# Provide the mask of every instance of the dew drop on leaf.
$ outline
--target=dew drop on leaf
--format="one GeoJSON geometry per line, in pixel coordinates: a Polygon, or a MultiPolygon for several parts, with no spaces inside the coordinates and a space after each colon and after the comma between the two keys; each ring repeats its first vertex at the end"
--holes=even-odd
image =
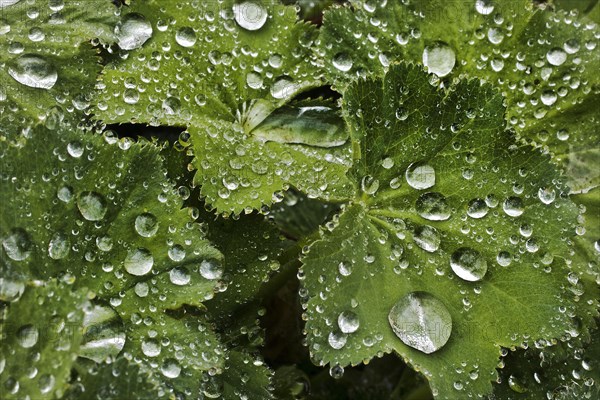
{"type": "Polygon", "coordinates": [[[347,341],[347,334],[344,333],[339,331],[334,331],[329,334],[328,338],[328,342],[329,344],[332,348],[337,350],[342,349],[345,345],[347,341]]]}
{"type": "Polygon", "coordinates": [[[542,203],[546,204],[550,204],[553,203],[556,197],[556,193],[554,189],[552,188],[540,188],[538,191],[538,197],[542,203]]]}
{"type": "Polygon", "coordinates": [[[477,219],[482,218],[486,216],[489,210],[489,208],[484,199],[474,199],[469,202],[467,210],[467,215],[473,218],[477,219]]]}
{"type": "Polygon", "coordinates": [[[475,281],[480,281],[485,275],[487,271],[487,263],[483,256],[476,250],[464,247],[458,249],[452,253],[450,260],[450,265],[455,274],[463,280],[474,282],[475,281]]]}
{"type": "Polygon", "coordinates": [[[423,194],[416,200],[415,209],[420,216],[428,220],[435,221],[441,221],[449,219],[451,215],[451,211],[446,199],[442,194],[435,192],[429,192],[423,194]]]}
{"type": "Polygon", "coordinates": [[[23,293],[25,289],[25,283],[18,279],[13,279],[9,277],[4,276],[0,278],[0,301],[7,302],[11,302],[16,301],[20,298],[23,293]]]}
{"type": "Polygon", "coordinates": [[[341,53],[336,54],[333,58],[332,62],[334,66],[334,67],[343,72],[347,72],[348,71],[352,68],[353,64],[352,58],[346,53],[345,52],[341,52],[341,53]]]}
{"type": "Polygon", "coordinates": [[[120,318],[112,308],[105,306],[96,305],[85,313],[83,321],[83,327],[84,331],[82,341],[79,352],[79,356],[85,357],[100,363],[117,356],[124,347],[126,340],[126,336],[122,322],[120,318]]]}
{"type": "Polygon", "coordinates": [[[32,243],[29,235],[24,229],[20,228],[15,228],[10,231],[10,235],[3,240],[3,247],[6,253],[10,259],[17,261],[21,261],[27,259],[31,254],[32,243]]]}
{"type": "Polygon", "coordinates": [[[181,371],[181,367],[175,359],[166,359],[162,365],[161,367],[161,371],[162,373],[165,377],[173,379],[178,377],[179,376],[181,371]]]}
{"type": "Polygon", "coordinates": [[[344,368],[341,366],[336,364],[331,367],[329,371],[330,376],[335,379],[340,379],[343,377],[344,373],[344,368]]]}
{"type": "Polygon", "coordinates": [[[133,275],[140,276],[147,274],[151,270],[154,263],[154,259],[150,251],[144,248],[138,248],[129,251],[125,259],[124,264],[126,271],[133,275]]]}
{"type": "Polygon", "coordinates": [[[411,187],[418,190],[422,190],[427,189],[435,185],[436,178],[435,171],[433,167],[425,163],[411,163],[407,169],[405,174],[407,182],[411,187]]]}
{"type": "Polygon", "coordinates": [[[186,254],[185,249],[180,245],[174,244],[176,245],[171,246],[168,251],[168,255],[171,260],[177,262],[181,261],[185,258],[186,254]]]}
{"type": "Polygon", "coordinates": [[[240,27],[252,31],[258,30],[263,27],[267,20],[268,16],[268,12],[260,3],[253,1],[247,1],[233,5],[234,18],[240,27]]]}
{"type": "Polygon", "coordinates": [[[377,191],[379,188],[379,180],[375,179],[372,175],[367,175],[362,178],[361,183],[361,188],[363,192],[369,195],[374,195],[377,191]]]}
{"type": "Polygon", "coordinates": [[[134,291],[139,297],[143,298],[147,296],[149,292],[149,287],[147,283],[145,282],[138,282],[134,287],[134,291]]]}
{"type": "Polygon", "coordinates": [[[351,275],[352,271],[352,264],[348,262],[344,261],[343,261],[339,263],[338,267],[339,273],[343,276],[347,276],[351,275]]]}
{"type": "Polygon", "coordinates": [[[440,236],[436,229],[430,226],[426,225],[424,226],[420,226],[416,228],[414,233],[413,238],[416,244],[422,249],[428,252],[434,252],[438,250],[441,243],[440,236]]]}
{"type": "Polygon", "coordinates": [[[496,260],[499,265],[505,267],[510,265],[512,261],[512,257],[510,253],[506,251],[500,251],[497,255],[496,260]]]}
{"type": "Polygon", "coordinates": [[[153,214],[149,213],[144,213],[136,217],[135,224],[135,229],[137,233],[141,236],[146,237],[151,237],[157,233],[159,225],[157,218],[153,214]]]}
{"type": "Polygon", "coordinates": [[[107,205],[106,201],[102,195],[96,192],[86,191],[81,193],[78,197],[77,202],[77,206],[81,214],[86,220],[91,221],[98,221],[102,220],[105,215],[107,211],[107,205]]]}
{"type": "Polygon", "coordinates": [[[70,242],[67,236],[63,233],[57,232],[52,237],[49,243],[48,248],[48,253],[51,258],[55,260],[63,259],[69,254],[70,248],[70,242]]]}
{"type": "Polygon", "coordinates": [[[73,196],[73,189],[69,186],[63,186],[57,190],[57,198],[63,202],[68,203],[72,200],[73,196]]]}
{"type": "Polygon", "coordinates": [[[56,380],[54,376],[50,374],[42,374],[39,378],[38,382],[38,386],[41,393],[44,394],[50,392],[54,387],[56,380]]]}
{"type": "Polygon", "coordinates": [[[206,279],[212,280],[219,279],[222,277],[223,272],[222,268],[220,264],[217,260],[212,259],[210,260],[205,260],[201,262],[200,267],[200,275],[206,279]]]}
{"type": "Polygon", "coordinates": [[[342,333],[352,333],[357,331],[360,325],[358,317],[354,312],[350,311],[344,311],[339,314],[338,319],[338,325],[342,333]]]}
{"type": "Polygon", "coordinates": [[[567,59],[567,55],[565,51],[559,48],[553,48],[547,52],[546,57],[548,61],[551,65],[558,66],[562,65],[566,60],[567,59]]]}
{"type": "Polygon", "coordinates": [[[172,269],[169,273],[169,277],[171,282],[172,283],[179,286],[183,286],[189,283],[191,279],[189,272],[185,267],[177,267],[172,269]]]}
{"type": "Polygon", "coordinates": [[[450,337],[452,329],[452,319],[450,313],[441,301],[429,293],[425,292],[411,292],[402,298],[393,306],[388,315],[388,319],[393,331],[403,343],[426,354],[432,353],[443,347],[447,342],[450,337]]]}
{"type": "Polygon", "coordinates": [[[119,47],[124,50],[132,50],[140,47],[152,36],[153,30],[149,21],[142,15],[138,13],[129,13],[123,17],[123,18],[115,27],[115,34],[117,38],[119,47]]]}
{"type": "Polygon", "coordinates": [[[454,52],[448,44],[444,42],[438,41],[431,45],[425,47],[422,57],[423,64],[427,67],[429,72],[435,74],[440,77],[443,77],[449,74],[452,70],[456,61],[456,57],[454,52]]]}
{"type": "Polygon", "coordinates": [[[177,43],[183,47],[192,47],[196,43],[197,39],[196,35],[193,29],[189,27],[183,27],[177,30],[175,38],[177,43]]]}
{"type": "Polygon", "coordinates": [[[17,342],[24,348],[30,348],[36,345],[38,341],[39,337],[39,332],[37,328],[30,324],[22,326],[17,330],[16,334],[17,342]]]}
{"type": "Polygon", "coordinates": [[[21,0],[0,0],[0,9],[11,6],[18,3],[21,0]]]}
{"type": "Polygon", "coordinates": [[[277,78],[273,84],[271,88],[271,94],[274,98],[279,99],[283,99],[291,96],[296,92],[296,87],[292,78],[288,76],[282,76],[277,78]]]}
{"type": "Polygon", "coordinates": [[[81,142],[77,141],[73,141],[67,144],[67,151],[70,156],[74,158],[79,158],[83,155],[84,149],[84,148],[81,142]]]}
{"type": "Polygon", "coordinates": [[[522,202],[521,198],[517,197],[509,197],[504,201],[503,205],[503,209],[505,213],[509,216],[513,217],[517,217],[523,214],[524,210],[523,202],[522,202]]]}
{"type": "Polygon", "coordinates": [[[148,357],[154,357],[158,356],[161,352],[161,345],[155,340],[151,339],[147,339],[142,341],[141,347],[143,354],[147,356],[148,357]]]}
{"type": "Polygon", "coordinates": [[[482,15],[488,15],[492,13],[494,9],[494,6],[491,0],[476,0],[475,3],[475,8],[478,13],[482,15]]]}
{"type": "Polygon", "coordinates": [[[24,54],[9,63],[8,68],[9,75],[18,82],[28,87],[44,89],[51,89],[55,84],[57,82],[58,76],[56,68],[48,61],[44,57],[31,54],[24,54]]]}

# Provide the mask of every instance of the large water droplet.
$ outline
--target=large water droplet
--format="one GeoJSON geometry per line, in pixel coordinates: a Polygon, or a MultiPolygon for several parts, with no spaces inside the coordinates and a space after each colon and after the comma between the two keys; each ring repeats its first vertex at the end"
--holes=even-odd
{"type": "Polygon", "coordinates": [[[440,41],[425,47],[422,57],[423,64],[427,67],[429,72],[438,75],[439,77],[443,77],[449,74],[452,70],[455,64],[456,60],[455,54],[451,47],[446,43],[440,41]]]}
{"type": "Polygon", "coordinates": [[[334,331],[329,334],[328,338],[328,342],[330,346],[334,349],[338,350],[344,347],[347,341],[347,334],[343,333],[339,331],[334,331]]]}
{"type": "Polygon", "coordinates": [[[407,182],[411,187],[415,189],[422,190],[429,188],[435,185],[436,176],[435,175],[435,171],[433,167],[425,163],[418,163],[420,162],[410,164],[406,171],[405,175],[407,182]]]}
{"type": "Polygon", "coordinates": [[[429,192],[421,195],[416,201],[415,208],[418,214],[422,217],[429,220],[436,221],[446,220],[450,218],[451,214],[450,206],[448,204],[445,197],[441,194],[436,192],[429,192]]]}
{"type": "Polygon", "coordinates": [[[296,85],[291,77],[284,75],[276,79],[271,88],[271,94],[274,98],[279,99],[283,99],[292,96],[297,90],[296,85]]]}
{"type": "Polygon", "coordinates": [[[49,89],[53,87],[57,81],[58,77],[57,71],[55,67],[43,57],[37,55],[25,54],[8,64],[8,72],[11,77],[21,84],[34,88],[49,89]]]}
{"type": "Polygon", "coordinates": [[[48,247],[48,253],[51,258],[57,260],[65,258],[69,254],[70,248],[70,242],[67,236],[62,233],[58,232],[53,235],[50,241],[48,247]]]}
{"type": "Polygon", "coordinates": [[[15,228],[10,231],[9,236],[4,239],[2,244],[5,251],[9,258],[16,261],[21,261],[26,259],[30,256],[31,252],[32,244],[31,240],[28,234],[24,229],[20,228],[15,228]]]}
{"type": "Polygon", "coordinates": [[[476,0],[475,4],[475,8],[478,13],[482,15],[488,15],[492,13],[494,9],[494,6],[491,0],[476,0]]]}
{"type": "Polygon", "coordinates": [[[28,325],[21,326],[18,330],[16,334],[17,342],[24,348],[30,348],[36,345],[38,341],[39,337],[39,332],[37,328],[30,324],[26,324],[28,325]]]}
{"type": "Polygon", "coordinates": [[[551,65],[558,66],[562,65],[566,60],[567,59],[567,55],[565,51],[560,48],[553,48],[547,52],[546,57],[548,61],[551,65]]]}
{"type": "Polygon", "coordinates": [[[50,392],[54,387],[56,380],[54,376],[50,374],[42,374],[39,379],[38,382],[38,386],[40,390],[41,393],[44,394],[50,392]]]}
{"type": "Polygon", "coordinates": [[[183,286],[189,283],[191,279],[191,277],[188,270],[184,267],[177,267],[172,269],[169,273],[169,277],[171,282],[176,285],[183,286]]]}
{"type": "Polygon", "coordinates": [[[15,4],[19,2],[21,0],[0,0],[0,9],[7,7],[8,7],[15,4]]]}
{"type": "Polygon", "coordinates": [[[201,262],[200,267],[200,273],[203,278],[211,280],[218,279],[222,277],[223,272],[222,268],[220,264],[217,260],[212,259],[210,260],[205,260],[201,262]]]}
{"type": "Polygon", "coordinates": [[[175,359],[166,359],[161,367],[161,371],[164,376],[168,378],[173,378],[171,379],[177,378],[180,374],[181,370],[181,366],[179,365],[175,359]]]}
{"type": "Polygon", "coordinates": [[[357,331],[359,327],[360,323],[358,317],[354,312],[350,311],[344,311],[339,314],[338,319],[338,325],[342,333],[352,333],[357,331]]]}
{"type": "Polygon", "coordinates": [[[161,345],[156,341],[152,339],[146,339],[148,340],[143,340],[141,345],[142,351],[147,357],[154,357],[158,356],[161,352],[161,345]]]}
{"type": "Polygon", "coordinates": [[[125,259],[124,264],[126,271],[133,275],[139,276],[147,274],[152,268],[154,261],[153,257],[150,251],[146,249],[142,248],[137,248],[129,251],[125,259]]]}
{"type": "Polygon", "coordinates": [[[25,283],[18,278],[14,279],[9,277],[0,277],[0,301],[7,302],[11,302],[16,301],[20,298],[23,293],[25,289],[25,283]]]}
{"type": "Polygon", "coordinates": [[[430,226],[426,225],[424,226],[420,226],[416,228],[414,233],[413,238],[416,244],[422,249],[428,252],[434,252],[438,250],[441,243],[441,240],[439,234],[436,229],[430,226]]]}
{"type": "Polygon", "coordinates": [[[462,279],[473,282],[481,280],[485,275],[487,271],[487,263],[483,256],[478,251],[464,247],[457,250],[451,255],[450,264],[454,273],[462,279]]]}
{"type": "Polygon", "coordinates": [[[78,208],[81,214],[86,220],[91,221],[98,221],[102,220],[105,215],[107,211],[107,205],[106,201],[102,195],[96,192],[87,191],[83,192],[78,196],[77,203],[78,208]]]}
{"type": "Polygon", "coordinates": [[[467,215],[473,218],[477,219],[482,218],[486,216],[489,210],[487,203],[482,199],[472,199],[469,203],[467,210],[467,215]]]}
{"type": "Polygon", "coordinates": [[[197,39],[196,35],[193,29],[189,27],[181,27],[176,33],[176,42],[180,45],[184,47],[192,47],[196,43],[197,39]]]}
{"type": "Polygon", "coordinates": [[[365,175],[361,181],[361,188],[363,192],[369,195],[374,195],[377,191],[379,188],[379,180],[375,179],[374,177],[370,175],[365,175]]]}
{"type": "Polygon", "coordinates": [[[446,344],[451,334],[452,328],[452,319],[450,313],[442,302],[432,295],[426,292],[412,292],[400,299],[392,308],[388,316],[388,319],[393,331],[400,339],[405,344],[424,353],[429,354],[438,350],[446,344]]]}
{"type": "Polygon", "coordinates": [[[242,3],[233,5],[234,19],[239,25],[241,27],[247,30],[254,31],[263,27],[267,20],[268,16],[268,12],[260,3],[252,1],[246,1],[242,3]]]}
{"type": "Polygon", "coordinates": [[[124,50],[132,50],[140,47],[152,36],[153,30],[151,24],[143,15],[136,13],[128,13],[115,27],[115,34],[117,38],[119,47],[124,50]]]}
{"type": "Polygon", "coordinates": [[[79,356],[85,357],[100,363],[117,356],[123,348],[126,340],[126,336],[122,322],[118,315],[112,308],[103,306],[96,305],[84,314],[83,327],[84,331],[81,345],[79,351],[79,356]]]}
{"type": "Polygon", "coordinates": [[[159,225],[157,218],[153,214],[149,213],[143,213],[138,216],[135,221],[135,229],[138,234],[144,237],[151,237],[157,233],[159,225]]]}
{"type": "Polygon", "coordinates": [[[538,197],[542,203],[546,204],[550,204],[553,203],[556,197],[556,193],[554,189],[550,187],[546,188],[540,188],[538,192],[538,197]]]}
{"type": "Polygon", "coordinates": [[[352,59],[347,53],[343,52],[336,54],[333,58],[332,62],[334,66],[334,67],[343,72],[345,72],[349,71],[352,67],[353,63],[352,59]]]}
{"type": "Polygon", "coordinates": [[[507,215],[513,217],[517,217],[523,214],[524,210],[523,202],[522,202],[521,198],[517,197],[509,197],[504,201],[503,205],[503,209],[507,215]]]}

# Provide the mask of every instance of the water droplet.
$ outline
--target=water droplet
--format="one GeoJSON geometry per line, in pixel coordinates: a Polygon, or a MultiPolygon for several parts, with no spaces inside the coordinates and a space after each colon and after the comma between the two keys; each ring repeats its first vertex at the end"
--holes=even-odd
{"type": "Polygon", "coordinates": [[[352,68],[353,64],[352,58],[346,53],[342,52],[335,55],[332,62],[334,66],[334,67],[343,72],[347,72],[348,71],[352,68]]]}
{"type": "Polygon", "coordinates": [[[336,364],[331,367],[329,371],[330,376],[335,379],[340,379],[343,377],[344,373],[344,368],[341,366],[336,364]]]}
{"type": "Polygon", "coordinates": [[[291,96],[295,93],[297,89],[292,78],[284,75],[275,80],[271,88],[271,94],[274,98],[279,99],[283,99],[291,96]]]}
{"type": "Polygon", "coordinates": [[[505,251],[500,251],[497,256],[496,259],[497,263],[501,266],[505,267],[510,265],[512,261],[512,258],[509,252],[505,251]]]}
{"type": "Polygon", "coordinates": [[[439,77],[443,77],[449,74],[452,70],[455,64],[456,60],[455,54],[451,47],[445,42],[438,41],[431,45],[425,47],[422,57],[423,64],[427,67],[429,72],[438,75],[439,77]]]}
{"type": "Polygon", "coordinates": [[[200,275],[206,279],[213,280],[222,278],[223,271],[220,264],[217,260],[211,259],[209,260],[205,260],[201,262],[200,267],[200,275]]]}
{"type": "Polygon", "coordinates": [[[554,104],[556,102],[557,98],[557,94],[552,90],[547,90],[543,92],[541,96],[541,100],[544,105],[550,106],[554,104]]]}
{"type": "Polygon", "coordinates": [[[369,195],[374,195],[377,191],[379,188],[379,180],[378,180],[374,178],[370,175],[365,175],[367,176],[364,176],[361,182],[361,187],[363,192],[369,195]]]}
{"type": "Polygon", "coordinates": [[[329,334],[328,338],[328,342],[330,346],[334,349],[338,350],[344,347],[347,341],[347,339],[348,335],[344,333],[338,331],[334,331],[329,334]]]}
{"type": "Polygon", "coordinates": [[[70,156],[75,158],[79,158],[83,155],[84,149],[84,148],[81,142],[77,141],[73,141],[67,144],[67,151],[70,156]]]}
{"type": "Polygon", "coordinates": [[[407,182],[412,188],[419,190],[423,190],[431,187],[435,185],[436,176],[434,168],[429,165],[425,163],[411,163],[407,169],[405,174],[407,182]]]}
{"type": "Polygon", "coordinates": [[[18,279],[13,279],[5,276],[0,278],[0,301],[9,302],[17,301],[23,293],[25,289],[25,283],[18,279]]]}
{"type": "Polygon", "coordinates": [[[117,38],[119,47],[124,50],[132,50],[140,47],[152,36],[153,30],[151,24],[143,15],[136,13],[128,13],[115,27],[115,34],[117,38]]]}
{"type": "Polygon", "coordinates": [[[169,96],[162,101],[162,110],[168,115],[174,115],[178,114],[181,108],[181,103],[179,99],[175,97],[169,96]]]}
{"type": "Polygon", "coordinates": [[[168,253],[170,259],[177,262],[181,261],[185,258],[186,254],[185,249],[180,245],[175,244],[169,248],[168,253]]]}
{"type": "Polygon", "coordinates": [[[184,47],[192,47],[196,43],[197,39],[196,35],[193,29],[189,27],[183,27],[178,29],[175,36],[176,42],[180,45],[184,47]]]}
{"type": "Polygon", "coordinates": [[[62,201],[66,203],[70,202],[73,196],[73,189],[69,186],[63,186],[57,190],[57,198],[62,201]]]}
{"type": "Polygon", "coordinates": [[[452,269],[457,276],[464,280],[473,282],[476,281],[480,281],[485,275],[487,271],[487,263],[483,256],[477,251],[470,248],[463,247],[458,249],[451,255],[450,264],[452,269]]]}
{"type": "Polygon", "coordinates": [[[21,326],[16,333],[16,337],[19,344],[24,348],[30,348],[36,345],[39,337],[39,332],[37,328],[30,324],[26,324],[28,325],[21,326]]]}
{"type": "Polygon", "coordinates": [[[393,168],[394,164],[395,164],[393,159],[389,157],[387,157],[382,160],[381,164],[383,168],[388,170],[392,168],[393,168]]]}
{"type": "Polygon", "coordinates": [[[179,365],[175,359],[166,359],[161,367],[161,371],[164,376],[168,378],[172,378],[172,379],[176,378],[180,375],[181,369],[180,365],[179,365]]]}
{"type": "Polygon", "coordinates": [[[522,202],[521,198],[517,197],[509,197],[504,201],[503,205],[503,209],[507,215],[513,217],[517,217],[523,214],[524,210],[523,202],[522,202]]]}
{"type": "Polygon", "coordinates": [[[94,307],[86,311],[83,321],[83,336],[78,355],[95,361],[100,363],[117,356],[125,345],[126,337],[122,321],[115,311],[111,307],[95,305],[94,307]]]}
{"type": "Polygon", "coordinates": [[[247,74],[246,78],[246,82],[249,87],[253,89],[259,89],[262,87],[263,83],[263,79],[261,75],[259,73],[255,72],[251,72],[247,74]]]}
{"type": "Polygon", "coordinates": [[[440,221],[449,219],[451,215],[450,208],[445,198],[442,194],[435,192],[429,192],[423,194],[416,200],[415,209],[420,216],[428,220],[436,221],[440,221]]]}
{"type": "Polygon", "coordinates": [[[404,344],[427,354],[433,353],[443,347],[447,342],[451,334],[452,326],[452,319],[450,313],[442,302],[432,295],[426,292],[412,292],[400,299],[391,309],[388,318],[390,324],[394,332],[404,344]]]}
{"type": "Polygon", "coordinates": [[[146,237],[151,237],[157,233],[159,225],[157,218],[153,214],[149,213],[143,213],[138,216],[135,221],[135,229],[137,233],[141,236],[146,237]]]}
{"type": "Polygon", "coordinates": [[[407,109],[404,107],[400,107],[396,109],[395,114],[396,119],[400,121],[404,121],[408,118],[409,114],[408,109],[407,109]]]}
{"type": "Polygon", "coordinates": [[[11,6],[18,3],[21,0],[0,0],[0,9],[11,6]]]}
{"type": "Polygon", "coordinates": [[[103,219],[107,211],[107,204],[103,196],[96,192],[86,191],[81,193],[78,197],[77,202],[77,206],[81,214],[86,220],[91,221],[99,221],[103,219]]]}
{"type": "Polygon", "coordinates": [[[338,267],[339,273],[343,276],[347,276],[351,275],[352,271],[352,264],[348,262],[343,261],[339,263],[338,267]]]}
{"type": "Polygon", "coordinates": [[[142,248],[137,248],[129,251],[125,259],[124,264],[126,271],[133,275],[140,276],[147,274],[152,268],[154,261],[153,257],[150,251],[146,249],[142,248]]]}
{"type": "Polygon", "coordinates": [[[422,249],[428,252],[434,252],[438,250],[441,243],[440,237],[436,229],[430,226],[426,225],[424,226],[420,226],[416,228],[414,233],[413,238],[416,244],[422,249]]]}
{"type": "Polygon", "coordinates": [[[524,387],[514,375],[510,375],[508,382],[509,387],[515,392],[518,393],[525,393],[528,391],[526,387],[524,387]]]}
{"type": "Polygon", "coordinates": [[[177,267],[172,269],[169,273],[169,277],[171,282],[176,285],[183,286],[189,283],[191,279],[191,277],[188,270],[184,267],[177,267]]]}
{"type": "Polygon", "coordinates": [[[57,82],[58,76],[56,68],[44,58],[40,56],[31,54],[23,54],[15,60],[9,63],[8,70],[9,75],[18,82],[28,87],[44,89],[51,89],[55,84],[57,82]]]}
{"type": "Polygon", "coordinates": [[[538,197],[542,203],[546,204],[550,204],[553,203],[556,197],[556,193],[554,189],[550,187],[546,187],[548,188],[540,188],[538,191],[538,197]]]}
{"type": "Polygon", "coordinates": [[[70,248],[70,242],[67,236],[58,232],[54,234],[49,243],[48,249],[48,253],[51,258],[55,260],[63,259],[69,254],[70,248]]]}
{"type": "Polygon", "coordinates": [[[350,311],[344,311],[339,314],[338,319],[338,325],[342,333],[352,333],[357,331],[360,325],[358,317],[354,312],[350,311]]]}
{"type": "Polygon", "coordinates": [[[469,203],[467,210],[467,214],[472,218],[476,218],[477,219],[482,218],[486,216],[489,210],[487,203],[482,199],[472,199],[469,203]]]}
{"type": "Polygon", "coordinates": [[[267,10],[259,3],[252,1],[246,1],[242,3],[233,5],[234,18],[238,25],[247,30],[254,31],[263,27],[267,20],[268,16],[267,10]]]}
{"type": "Polygon", "coordinates": [[[38,381],[38,386],[40,390],[41,393],[44,394],[50,392],[54,387],[56,381],[54,376],[50,374],[45,374],[41,375],[38,381]]]}
{"type": "Polygon", "coordinates": [[[475,8],[478,13],[482,15],[488,15],[492,13],[494,9],[494,6],[491,0],[476,0],[475,4],[475,8]]]}
{"type": "Polygon", "coordinates": [[[5,251],[9,258],[16,261],[21,261],[27,259],[31,254],[32,243],[29,235],[24,229],[20,228],[15,228],[10,231],[9,236],[4,239],[2,244],[5,251]]]}
{"type": "Polygon", "coordinates": [[[551,65],[558,66],[562,65],[566,60],[567,59],[567,55],[565,51],[564,51],[560,48],[553,48],[547,52],[546,57],[548,61],[551,65]]]}
{"type": "Polygon", "coordinates": [[[139,101],[140,95],[137,89],[129,88],[124,91],[123,95],[123,99],[125,103],[130,104],[135,104],[139,101]]]}
{"type": "Polygon", "coordinates": [[[142,297],[142,298],[147,296],[149,292],[149,287],[147,283],[145,282],[139,282],[135,285],[134,290],[137,296],[142,297]]]}
{"type": "Polygon", "coordinates": [[[156,341],[152,339],[147,339],[149,340],[143,340],[141,345],[142,351],[147,357],[154,357],[158,356],[161,352],[161,345],[156,341]]]}

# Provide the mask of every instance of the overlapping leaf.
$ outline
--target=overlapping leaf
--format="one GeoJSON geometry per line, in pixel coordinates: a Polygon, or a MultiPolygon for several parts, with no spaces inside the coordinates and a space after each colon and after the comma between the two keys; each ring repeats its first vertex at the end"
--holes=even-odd
{"type": "Polygon", "coordinates": [[[202,185],[202,193],[219,212],[240,212],[245,209],[258,208],[273,201],[273,194],[282,190],[290,184],[326,197],[343,196],[344,182],[343,177],[348,164],[349,148],[345,146],[317,143],[305,144],[296,137],[278,140],[260,138],[252,132],[278,108],[287,103],[298,93],[321,84],[318,69],[314,67],[311,47],[316,35],[316,28],[298,21],[295,8],[266,1],[228,1],[221,2],[178,2],[140,1],[123,10],[123,27],[135,20],[143,29],[128,31],[132,35],[119,35],[118,42],[122,48],[133,50],[107,65],[99,88],[96,111],[97,117],[108,123],[121,122],[139,122],[187,127],[195,154],[196,182],[202,185]]]}
{"type": "MultiPolygon", "coordinates": [[[[357,187],[355,198],[340,215],[335,227],[324,233],[322,239],[312,245],[303,260],[307,296],[306,327],[310,351],[317,362],[344,365],[360,363],[382,352],[396,352],[427,377],[437,399],[484,395],[491,392],[501,347],[509,347],[566,336],[568,331],[576,332],[571,316],[595,314],[595,306],[575,303],[577,299],[569,289],[568,242],[575,233],[577,209],[566,196],[568,189],[547,156],[518,143],[504,127],[503,97],[490,86],[476,80],[460,81],[448,90],[436,89],[419,66],[392,66],[384,79],[361,81],[349,86],[344,95],[345,110],[354,146],[355,162],[350,174],[357,187]],[[440,301],[451,317],[451,325],[437,326],[423,341],[432,340],[436,351],[429,355],[405,344],[393,331],[387,317],[396,302],[413,292],[427,292],[440,301]],[[469,271],[472,262],[483,263],[487,272],[479,270],[470,281],[461,279],[460,268],[451,268],[451,260],[469,271]],[[449,341],[440,348],[438,340],[450,330],[449,341]],[[457,257],[466,251],[472,256],[464,258],[457,257]]],[[[410,325],[412,321],[396,321],[410,325]]]]}
{"type": "Polygon", "coordinates": [[[68,124],[76,126],[90,103],[95,80],[101,69],[97,52],[88,42],[92,39],[98,39],[103,42],[112,42],[116,8],[110,0],[83,1],[79,0],[24,1],[12,0],[0,4],[0,80],[0,136],[14,141],[19,134],[27,135],[32,125],[45,121],[48,125],[57,126],[68,124]]]}
{"type": "Polygon", "coordinates": [[[596,128],[599,118],[597,105],[600,86],[597,70],[600,63],[600,53],[597,49],[599,33],[597,24],[586,17],[579,17],[576,13],[538,9],[531,0],[507,1],[476,0],[450,3],[436,0],[406,2],[394,1],[357,1],[351,1],[352,7],[334,9],[326,14],[320,41],[320,53],[329,76],[341,88],[357,77],[371,74],[382,75],[392,60],[407,60],[422,63],[432,72],[442,77],[455,77],[463,74],[484,79],[501,88],[507,102],[507,119],[521,137],[550,150],[568,171],[572,188],[578,190],[597,185],[600,181],[597,165],[600,153],[598,135],[591,134],[596,128]]]}

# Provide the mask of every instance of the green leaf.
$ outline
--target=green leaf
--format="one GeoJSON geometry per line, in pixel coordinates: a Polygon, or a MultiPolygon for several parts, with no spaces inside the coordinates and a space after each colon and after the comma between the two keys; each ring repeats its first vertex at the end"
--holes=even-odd
{"type": "Polygon", "coordinates": [[[0,71],[0,140],[16,140],[18,134],[29,135],[31,126],[43,122],[54,127],[70,124],[75,127],[90,104],[91,94],[101,67],[98,62],[97,51],[88,43],[92,38],[105,42],[112,41],[116,9],[110,0],[83,1],[79,0],[59,1],[10,1],[1,7],[0,22],[0,51],[3,67],[0,71]]]}
{"type": "Polygon", "coordinates": [[[600,145],[598,135],[590,135],[599,119],[597,103],[600,85],[599,76],[596,72],[600,57],[596,49],[598,42],[598,25],[585,17],[576,17],[564,11],[541,10],[528,0],[473,1],[448,3],[437,0],[413,2],[351,1],[352,7],[337,8],[327,12],[321,33],[319,51],[328,75],[342,89],[357,77],[372,74],[382,76],[393,60],[405,60],[427,64],[429,72],[438,74],[446,87],[451,78],[463,75],[485,79],[501,89],[507,103],[507,119],[521,137],[552,152],[569,172],[570,184],[575,191],[599,185],[600,173],[596,167],[600,145]]]}
{"type": "Polygon", "coordinates": [[[57,277],[79,289],[85,287],[94,292],[96,306],[91,310],[84,337],[86,343],[92,343],[80,354],[100,362],[115,356],[121,350],[142,364],[140,368],[154,371],[167,387],[175,386],[173,390],[185,391],[186,377],[198,390],[202,371],[221,368],[223,361],[223,350],[205,315],[181,315],[171,311],[186,305],[201,307],[203,302],[213,297],[222,276],[222,254],[205,239],[200,224],[193,223],[186,210],[181,210],[182,200],[165,176],[159,148],[149,143],[134,143],[129,138],[116,142],[108,137],[109,144],[100,136],[65,130],[59,136],[39,126],[23,147],[4,147],[0,153],[3,164],[0,199],[4,207],[0,222],[3,264],[10,271],[21,270],[21,276],[11,272],[11,279],[48,280],[57,277]],[[180,376],[174,385],[169,382],[180,376]]]}
{"type": "Polygon", "coordinates": [[[570,316],[587,313],[589,305],[576,304],[574,294],[568,290],[568,241],[575,233],[577,209],[566,195],[567,188],[548,157],[525,145],[517,145],[512,134],[504,129],[503,97],[490,86],[475,80],[461,80],[447,90],[434,87],[420,67],[404,64],[391,67],[384,79],[360,81],[349,86],[344,95],[344,109],[354,145],[355,162],[350,174],[356,185],[355,197],[303,257],[304,286],[307,292],[306,330],[312,358],[320,364],[354,365],[385,352],[395,351],[428,379],[435,397],[441,399],[490,394],[500,356],[500,346],[509,347],[561,337],[575,328],[570,316]],[[389,311],[404,298],[410,300],[406,316],[398,319],[389,311]],[[439,324],[422,329],[410,310],[428,321],[439,318],[439,324]],[[394,330],[387,319],[394,319],[394,330]]]}
{"type": "Polygon", "coordinates": [[[41,286],[27,286],[19,300],[12,303],[2,311],[0,326],[2,337],[1,346],[0,373],[2,384],[2,399],[55,399],[54,393],[61,393],[65,388],[71,367],[77,356],[81,336],[80,327],[86,310],[89,306],[86,289],[72,291],[62,283],[53,281],[41,286]]]}
{"type": "Polygon", "coordinates": [[[261,1],[236,2],[229,0],[220,3],[187,1],[178,3],[167,3],[156,1],[137,2],[123,12],[125,20],[134,13],[143,17],[153,33],[129,53],[125,53],[105,68],[98,93],[96,115],[106,123],[125,122],[140,122],[155,125],[183,126],[187,128],[195,157],[194,164],[198,171],[195,178],[208,202],[220,212],[241,212],[272,203],[274,194],[292,185],[328,198],[342,195],[347,182],[343,178],[349,164],[349,147],[340,140],[314,143],[315,132],[308,133],[314,139],[307,144],[292,144],[287,140],[253,134],[253,130],[266,131],[259,126],[278,108],[288,103],[296,94],[321,84],[319,71],[313,64],[312,46],[317,32],[313,26],[298,21],[295,8],[261,1]]]}
{"type": "MultiPolygon", "coordinates": [[[[271,395],[270,388],[272,372],[264,363],[261,359],[240,350],[231,350],[229,354],[223,374],[216,378],[223,380],[216,386],[222,390],[218,391],[224,399],[233,399],[242,398],[261,400],[275,398],[271,395]]],[[[210,395],[210,390],[208,385],[204,387],[208,390],[210,395]]]]}

